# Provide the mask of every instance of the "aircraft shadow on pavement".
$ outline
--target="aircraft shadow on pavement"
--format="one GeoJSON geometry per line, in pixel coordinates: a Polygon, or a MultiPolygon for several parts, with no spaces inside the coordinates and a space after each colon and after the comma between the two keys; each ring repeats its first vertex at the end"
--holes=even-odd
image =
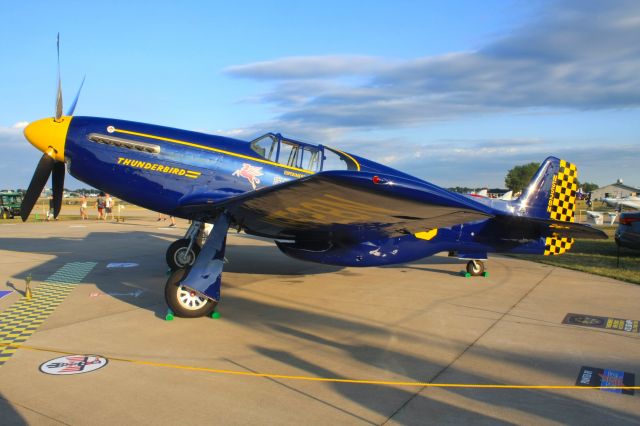
{"type": "MultiPolygon", "coordinates": [[[[462,397],[462,403],[455,405],[442,401],[442,391],[419,388],[407,388],[339,383],[330,383],[335,391],[364,407],[386,417],[402,424],[422,424],[434,422],[427,417],[415,417],[419,414],[428,416],[432,412],[441,414],[441,419],[455,419],[457,424],[481,423],[500,424],[513,424],[496,417],[482,414],[470,407],[469,400],[500,409],[515,410],[559,423],[574,423],[582,421],[595,424],[615,421],[629,423],[636,423],[638,418],[614,408],[594,404],[579,398],[582,393],[563,394],[548,390],[477,389],[447,388],[444,392],[454,393],[462,397]],[[429,392],[440,392],[440,398],[431,398],[429,392]],[[407,413],[401,413],[406,407],[407,413]]],[[[273,330],[299,340],[335,356],[336,350],[340,352],[338,357],[345,357],[378,370],[392,372],[400,376],[399,380],[444,383],[453,376],[456,383],[483,384],[496,383],[490,376],[431,361],[428,355],[421,357],[377,346],[357,342],[357,337],[342,338],[342,341],[331,339],[314,334],[296,323],[296,328],[278,323],[266,323],[273,330]]],[[[567,385],[574,382],[578,369],[574,360],[559,356],[535,356],[478,346],[473,346],[473,356],[488,359],[498,359],[506,365],[551,372],[563,371],[567,385]]],[[[349,377],[305,359],[301,355],[262,346],[253,346],[257,353],[288,366],[304,371],[313,376],[346,379],[372,379],[372,377],[349,377]]],[[[426,332],[431,344],[465,347],[469,342],[457,341],[451,337],[443,338],[426,332]]],[[[317,353],[309,348],[301,353],[317,353]]],[[[383,380],[394,380],[385,375],[383,380]]],[[[518,378],[514,377],[513,383],[519,383],[518,378]]],[[[282,386],[290,383],[278,381],[282,386]]],[[[349,414],[360,419],[354,412],[349,414]]]]}
{"type": "MultiPolygon", "coordinates": [[[[0,238],[0,247],[8,251],[52,255],[56,257],[12,276],[7,285],[20,293],[23,291],[25,277],[31,275],[35,283],[43,281],[61,267],[70,262],[94,261],[98,264],[84,281],[95,284],[101,292],[115,294],[114,297],[136,306],[149,309],[156,304],[161,305],[152,309],[161,318],[166,312],[163,293],[168,269],[164,260],[166,248],[177,237],[175,232],[155,231],[111,232],[91,232],[84,237],[50,237],[45,240],[36,238],[0,238]],[[134,270],[127,268],[105,268],[111,262],[139,264],[134,270]],[[128,293],[137,289],[145,291],[141,297],[127,297],[128,293]]],[[[353,273],[342,267],[300,261],[289,257],[279,251],[275,245],[245,244],[232,244],[227,245],[225,273],[264,275],[277,276],[287,284],[295,283],[298,276],[339,273],[346,276],[353,273]]],[[[433,257],[409,264],[388,266],[396,268],[428,270],[454,275],[458,273],[444,269],[429,268],[424,265],[453,263],[455,259],[433,257]]],[[[223,298],[225,285],[233,285],[223,272],[223,298]]]]}
{"type": "MultiPolygon", "coordinates": [[[[92,232],[82,238],[69,237],[27,238],[0,238],[0,248],[12,252],[51,255],[55,257],[11,276],[5,284],[9,288],[13,289],[23,295],[26,276],[31,275],[34,285],[45,280],[61,267],[69,262],[97,262],[96,266],[83,282],[95,284],[98,290],[138,307],[151,309],[160,317],[164,317],[166,309],[164,302],[164,286],[168,277],[168,268],[165,262],[165,252],[171,241],[176,239],[176,233],[164,233],[160,230],[151,232],[144,231],[122,232],[92,232]],[[134,263],[138,265],[134,268],[107,268],[108,263],[134,263]],[[140,297],[129,297],[138,290],[144,291],[140,297]]],[[[271,275],[280,277],[284,280],[290,277],[333,273],[343,268],[298,261],[283,254],[273,245],[238,245],[228,244],[226,256],[230,261],[225,266],[225,273],[271,275]]],[[[228,279],[223,275],[223,297],[225,284],[228,279]]]]}
{"type": "Polygon", "coordinates": [[[13,407],[12,403],[4,398],[3,394],[0,392],[0,416],[1,422],[3,426],[18,426],[27,425],[28,423],[25,418],[20,415],[13,407]]]}

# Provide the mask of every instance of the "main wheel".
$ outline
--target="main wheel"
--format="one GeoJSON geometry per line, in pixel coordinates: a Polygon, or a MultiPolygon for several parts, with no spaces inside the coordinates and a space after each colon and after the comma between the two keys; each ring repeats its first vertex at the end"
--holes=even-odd
{"type": "Polygon", "coordinates": [[[482,261],[478,260],[472,260],[467,263],[467,267],[466,268],[467,272],[473,276],[479,276],[483,274],[485,267],[484,269],[484,264],[482,261]]]}
{"type": "Polygon", "coordinates": [[[173,272],[170,276],[165,286],[165,299],[167,304],[177,317],[181,317],[192,318],[210,315],[215,309],[217,302],[202,296],[195,292],[180,285],[181,280],[186,276],[188,269],[182,268],[173,272]]]}
{"type": "Polygon", "coordinates": [[[188,250],[189,243],[189,239],[181,239],[172,243],[168,248],[166,254],[166,261],[171,270],[175,271],[181,268],[189,267],[193,265],[200,251],[200,247],[194,243],[191,248],[191,250],[188,250]]]}

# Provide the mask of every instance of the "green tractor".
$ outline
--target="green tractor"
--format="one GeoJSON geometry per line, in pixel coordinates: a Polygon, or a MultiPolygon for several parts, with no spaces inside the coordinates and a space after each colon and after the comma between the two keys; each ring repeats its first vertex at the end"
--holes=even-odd
{"type": "Polygon", "coordinates": [[[5,192],[0,194],[0,218],[5,219],[11,219],[16,216],[20,216],[20,208],[22,201],[22,194],[15,192],[5,192]]]}

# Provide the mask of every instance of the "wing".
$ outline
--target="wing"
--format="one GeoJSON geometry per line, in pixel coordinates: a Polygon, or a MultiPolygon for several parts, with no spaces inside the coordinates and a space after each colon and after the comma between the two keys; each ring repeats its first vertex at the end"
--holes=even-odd
{"type": "Polygon", "coordinates": [[[367,172],[327,171],[297,180],[247,193],[218,202],[208,201],[206,194],[190,195],[182,199],[180,212],[185,216],[192,217],[225,209],[231,213],[235,223],[254,234],[277,239],[298,238],[313,239],[326,239],[328,234],[334,239],[366,240],[404,235],[493,217],[491,209],[471,199],[448,191],[426,182],[397,177],[385,177],[376,182],[377,176],[367,172]]]}

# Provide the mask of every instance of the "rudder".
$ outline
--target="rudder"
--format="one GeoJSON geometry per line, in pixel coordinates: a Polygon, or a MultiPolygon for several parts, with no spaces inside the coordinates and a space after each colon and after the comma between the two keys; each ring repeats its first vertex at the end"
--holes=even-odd
{"type": "MultiPolygon", "coordinates": [[[[575,222],[577,185],[577,169],[575,165],[555,157],[548,157],[541,165],[523,194],[514,202],[519,215],[566,222],[575,222]]],[[[544,255],[556,255],[564,253],[570,249],[573,243],[573,238],[562,238],[551,235],[546,237],[544,255]]]]}

